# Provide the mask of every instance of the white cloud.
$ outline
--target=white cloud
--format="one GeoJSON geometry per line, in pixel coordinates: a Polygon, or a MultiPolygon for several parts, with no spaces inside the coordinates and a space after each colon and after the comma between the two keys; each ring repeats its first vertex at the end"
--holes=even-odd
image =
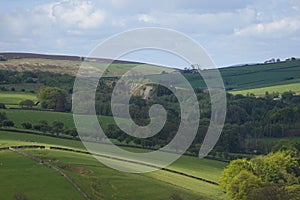
{"type": "Polygon", "coordinates": [[[300,6],[300,0],[230,0],[226,1],[212,0],[124,0],[52,0],[47,0],[48,3],[40,3],[46,1],[33,1],[21,7],[14,1],[6,1],[8,5],[0,8],[0,30],[1,40],[0,51],[24,51],[49,52],[69,54],[79,54],[83,55],[90,51],[95,44],[114,34],[133,28],[139,28],[147,26],[154,26],[174,29],[182,32],[195,39],[208,50],[217,59],[217,63],[222,65],[259,59],[263,56],[268,58],[281,54],[293,56],[299,49],[297,42],[300,38],[300,18],[299,14],[300,6]]]}
{"type": "Polygon", "coordinates": [[[249,36],[253,36],[267,38],[278,38],[291,35],[292,34],[296,32],[300,29],[300,19],[298,18],[284,18],[279,20],[278,20],[268,23],[260,23],[251,25],[241,29],[236,29],[234,34],[238,36],[245,36],[243,37],[249,36]]]}
{"type": "Polygon", "coordinates": [[[105,13],[103,10],[99,9],[95,9],[93,5],[90,1],[64,1],[57,4],[54,4],[51,9],[52,9],[52,15],[58,23],[62,24],[64,26],[73,26],[84,29],[92,28],[96,28],[97,27],[103,23],[105,19],[105,13]]]}
{"type": "Polygon", "coordinates": [[[152,16],[145,14],[140,14],[142,15],[138,15],[138,21],[142,22],[151,23],[157,23],[158,22],[157,19],[156,19],[152,16]]]}
{"type": "Polygon", "coordinates": [[[216,33],[227,34],[233,32],[234,28],[247,25],[252,22],[256,19],[256,13],[254,10],[247,8],[230,12],[208,13],[184,12],[163,12],[155,11],[148,14],[137,15],[137,21],[141,22],[153,24],[157,24],[161,26],[173,28],[186,32],[200,34],[198,33],[207,34],[216,33]]]}

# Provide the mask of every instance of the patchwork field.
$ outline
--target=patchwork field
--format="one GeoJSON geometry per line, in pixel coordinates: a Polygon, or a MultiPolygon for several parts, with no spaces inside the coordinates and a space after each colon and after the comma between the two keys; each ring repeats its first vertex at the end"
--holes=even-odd
{"type": "MultiPolygon", "coordinates": [[[[257,88],[261,88],[269,86],[286,85],[286,84],[299,83],[300,81],[300,73],[299,75],[300,67],[300,61],[295,61],[291,62],[284,62],[268,64],[245,65],[241,66],[222,68],[218,69],[223,79],[225,87],[228,91],[239,90],[243,90],[257,88]]],[[[202,78],[199,74],[185,73],[184,75],[186,78],[194,88],[205,87],[206,86],[202,78]]],[[[201,71],[201,72],[212,79],[215,77],[210,77],[210,71],[201,71]]]]}
{"type": "MultiPolygon", "coordinates": [[[[34,150],[24,149],[23,151],[39,158],[61,169],[64,173],[68,174],[91,199],[137,199],[141,198],[146,199],[169,199],[171,195],[178,194],[184,199],[227,199],[223,193],[217,186],[177,174],[161,170],[144,174],[132,174],[120,172],[109,168],[98,162],[93,156],[70,152],[54,150],[34,150]],[[145,194],[145,187],[147,189],[145,194]]],[[[22,157],[14,152],[7,150],[1,150],[1,157],[0,176],[2,184],[7,186],[0,189],[0,195],[11,196],[20,191],[30,199],[37,199],[43,194],[43,190],[40,192],[32,191],[36,184],[40,184],[41,179],[35,177],[49,176],[54,172],[42,165],[36,163],[28,158],[22,157]],[[16,180],[27,175],[31,181],[31,186],[19,184],[17,188],[12,187],[4,193],[1,192],[16,180]],[[37,176],[39,172],[44,172],[44,176],[37,176]],[[35,170],[32,175],[36,176],[31,178],[31,170],[35,170]],[[3,176],[9,176],[13,177],[8,180],[3,176]],[[16,166],[16,162],[21,162],[16,166]],[[47,173],[42,170],[48,170],[47,173]]],[[[168,168],[207,179],[216,182],[226,164],[221,162],[184,156],[173,164],[168,168]]],[[[69,140],[33,135],[3,131],[0,131],[0,147],[5,147],[15,145],[32,145],[61,146],[78,149],[84,149],[81,142],[69,140]]],[[[66,181],[62,184],[55,184],[54,181],[62,181],[54,177],[58,176],[63,180],[61,176],[55,174],[52,176],[53,182],[52,186],[56,194],[50,195],[48,199],[63,198],[66,194],[64,185],[72,186],[66,181]]],[[[80,194],[73,189],[72,195],[69,199],[81,199],[80,194]]],[[[125,165],[129,163],[121,163],[125,165]]]]}

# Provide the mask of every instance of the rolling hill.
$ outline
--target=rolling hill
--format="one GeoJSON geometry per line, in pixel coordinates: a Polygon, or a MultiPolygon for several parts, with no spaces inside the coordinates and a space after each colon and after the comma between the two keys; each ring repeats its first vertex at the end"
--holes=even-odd
{"type": "MultiPolygon", "coordinates": [[[[0,112],[6,112],[7,117],[14,121],[16,127],[0,131],[0,177],[1,181],[0,194],[0,199],[15,198],[14,195],[25,196],[31,199],[39,199],[47,193],[51,192],[45,199],[168,199],[172,198],[183,199],[228,199],[217,185],[221,172],[227,163],[217,161],[186,156],[182,157],[165,169],[145,174],[128,174],[111,169],[100,163],[87,152],[81,141],[51,137],[44,135],[27,134],[21,124],[28,121],[34,125],[42,119],[50,124],[57,120],[63,122],[67,128],[75,127],[71,113],[16,109],[1,109],[0,112]]],[[[236,94],[245,94],[252,93],[263,96],[266,91],[280,93],[291,90],[299,93],[300,75],[300,60],[272,63],[237,66],[219,69],[227,91],[236,94]]],[[[64,74],[75,75],[82,62],[82,58],[74,56],[53,56],[36,54],[0,53],[9,60],[0,62],[0,70],[8,70],[22,72],[26,71],[39,72],[43,71],[64,74]]],[[[154,79],[162,78],[166,81],[173,81],[168,74],[180,70],[176,69],[124,61],[116,61],[104,72],[106,77],[118,77],[138,65],[144,65],[143,69],[149,78],[154,79]]],[[[43,84],[39,83],[13,84],[1,84],[9,89],[0,93],[0,103],[13,106],[18,104],[21,100],[30,99],[37,102],[36,92],[43,84]]],[[[181,72],[194,88],[206,89],[206,86],[200,75],[192,72],[181,72]]],[[[111,60],[105,59],[86,59],[100,70],[111,60]]],[[[114,159],[113,155],[102,155],[112,162],[118,162],[125,166],[138,165],[129,161],[114,159]]],[[[105,130],[113,122],[113,118],[109,116],[98,116],[105,130]]],[[[151,151],[147,149],[133,148],[128,146],[123,148],[129,151],[141,153],[151,151]]],[[[204,70],[200,73],[210,73],[204,70]]]]}
{"type": "MultiPolygon", "coordinates": [[[[248,64],[231,67],[220,68],[219,70],[222,76],[226,90],[235,94],[239,93],[244,94],[243,90],[247,90],[246,93],[256,92],[253,88],[262,88],[281,85],[300,83],[300,59],[296,59],[292,60],[270,63],[248,64]]],[[[108,63],[112,61],[108,59],[100,59],[84,58],[76,56],[47,55],[23,53],[0,53],[9,60],[0,62],[0,70],[27,71],[47,71],[57,73],[66,73],[74,76],[82,63],[83,59],[92,63],[92,65],[101,70],[108,63]]],[[[164,72],[168,73],[181,70],[177,69],[157,66],[140,63],[117,60],[112,63],[104,73],[104,76],[109,77],[113,76],[114,77],[119,76],[136,66],[140,65],[144,65],[143,69],[143,73],[149,76],[157,76],[166,80],[167,82],[170,77],[164,72]]],[[[205,88],[206,86],[202,78],[199,74],[191,73],[183,73],[186,78],[194,88],[205,88]]],[[[266,88],[272,90],[268,92],[279,92],[282,90],[273,90],[273,88],[266,88]]],[[[266,89],[263,89],[256,93],[260,95],[266,89]]],[[[300,91],[294,88],[290,88],[296,92],[300,91]]],[[[205,70],[200,73],[208,73],[210,72],[205,70]]]]}
{"type": "MultiPolygon", "coordinates": [[[[90,155],[82,154],[77,152],[57,150],[51,147],[60,147],[69,148],[85,151],[80,141],[76,141],[19,133],[0,131],[0,154],[1,158],[0,165],[0,176],[1,180],[0,198],[14,197],[12,196],[19,193],[31,199],[39,199],[43,196],[47,199],[125,199],[137,199],[141,198],[146,199],[167,199],[174,195],[178,194],[185,199],[228,199],[224,194],[216,185],[182,175],[179,173],[186,173],[198,177],[202,177],[212,181],[217,181],[222,169],[226,166],[226,163],[203,159],[199,159],[185,156],[181,158],[168,168],[172,171],[162,170],[144,174],[133,174],[121,172],[111,169],[98,162],[95,158],[90,155]],[[89,198],[84,198],[68,181],[66,177],[72,180],[89,198]],[[52,169],[57,169],[65,175],[61,176],[59,172],[52,169]],[[16,145],[23,145],[23,148],[16,147],[16,145]],[[39,146],[38,148],[32,148],[32,145],[39,146]],[[46,148],[39,148],[44,145],[46,148]],[[6,149],[6,147],[11,147],[11,149],[6,149]],[[48,191],[50,194],[45,195],[48,191]]],[[[140,150],[131,149],[131,151],[139,152],[140,150]]],[[[123,165],[131,165],[124,161],[123,165]]]]}

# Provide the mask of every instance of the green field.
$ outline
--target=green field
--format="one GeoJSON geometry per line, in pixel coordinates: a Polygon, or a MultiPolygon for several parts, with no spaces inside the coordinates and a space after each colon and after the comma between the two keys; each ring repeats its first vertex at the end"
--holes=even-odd
{"type": "MultiPolygon", "coordinates": [[[[226,199],[226,197],[218,187],[204,182],[161,170],[144,174],[133,174],[120,172],[109,168],[98,162],[92,156],[76,153],[53,150],[28,150],[27,148],[26,152],[41,158],[46,161],[51,160],[51,164],[60,167],[67,174],[93,199],[168,199],[174,193],[178,193],[185,199],[226,199]]],[[[25,170],[30,177],[32,167],[26,167],[26,162],[30,162],[37,168],[32,174],[36,176],[26,179],[31,181],[31,186],[26,185],[18,187],[18,191],[23,193],[31,199],[40,199],[36,196],[42,195],[41,190],[35,191],[29,187],[35,188],[35,184],[39,184],[38,177],[44,178],[36,175],[42,170],[48,170],[48,173],[54,173],[43,166],[35,163],[28,158],[24,158],[16,160],[16,158],[21,156],[7,150],[0,152],[2,165],[0,167],[2,184],[7,186],[0,188],[0,200],[3,194],[5,197],[12,196],[17,190],[13,187],[5,193],[1,193],[3,188],[5,189],[9,186],[13,185],[13,182],[17,182],[25,170]],[[10,180],[3,179],[4,174],[11,177],[10,180]],[[16,162],[25,163],[16,165],[16,162]],[[12,167],[2,167],[4,166],[14,166],[12,167]]],[[[179,159],[168,168],[214,181],[216,181],[226,164],[221,162],[184,156],[179,159]]],[[[47,146],[52,145],[73,148],[84,149],[81,142],[63,139],[4,131],[0,131],[0,147],[15,145],[45,144],[47,146]]],[[[61,199],[65,193],[61,185],[68,185],[68,181],[63,184],[52,184],[50,191],[56,191],[56,197],[61,199]]],[[[75,191],[71,194],[75,196],[69,199],[80,199],[75,191]]],[[[56,179],[54,174],[52,180],[60,181],[60,179],[56,179]]],[[[55,199],[51,194],[48,199],[55,199]]],[[[127,163],[122,163],[122,165],[130,165],[127,163]]]]}
{"type": "Polygon", "coordinates": [[[293,83],[295,84],[290,84],[274,86],[259,88],[250,89],[238,91],[231,91],[229,92],[235,95],[238,94],[246,95],[251,93],[257,96],[263,96],[268,92],[269,94],[276,93],[282,94],[284,92],[291,91],[297,93],[295,94],[300,94],[300,83],[293,83]]]}
{"type": "MultiPolygon", "coordinates": [[[[71,148],[80,149],[85,150],[85,148],[81,142],[72,140],[55,138],[53,137],[44,136],[18,133],[5,131],[0,131],[0,147],[6,147],[16,145],[44,145],[48,146],[52,145],[71,148]]],[[[183,156],[172,164],[169,169],[172,169],[188,173],[192,175],[198,176],[213,181],[217,181],[218,176],[220,175],[221,171],[226,165],[226,163],[205,159],[200,159],[195,157],[183,156]]],[[[147,152],[150,150],[130,148],[124,148],[128,150],[135,152],[147,152]]]]}
{"type": "MultiPolygon", "coordinates": [[[[268,64],[264,64],[248,65],[224,68],[220,68],[219,71],[223,79],[225,87],[228,91],[237,90],[242,90],[258,88],[262,88],[270,86],[285,85],[300,82],[300,61],[294,61],[292,62],[284,62],[268,64]]],[[[184,76],[190,83],[194,88],[201,88],[206,87],[205,83],[199,74],[186,73],[184,76]]],[[[208,71],[201,71],[201,73],[206,75],[210,79],[214,79],[213,75],[208,71]]],[[[168,80],[168,77],[165,75],[158,75],[161,76],[166,76],[166,81],[172,81],[172,79],[168,80]]]]}
{"type": "Polygon", "coordinates": [[[0,187],[0,199],[13,199],[13,196],[17,193],[21,193],[25,195],[30,199],[83,199],[73,186],[66,181],[62,176],[50,169],[46,167],[39,164],[33,160],[13,152],[7,150],[5,151],[0,151],[0,180],[1,178],[0,187]]]}
{"type": "MultiPolygon", "coordinates": [[[[8,118],[9,119],[14,121],[16,129],[17,128],[22,128],[22,123],[27,122],[31,123],[33,125],[37,124],[42,120],[47,121],[50,126],[54,121],[60,121],[64,123],[65,128],[71,128],[75,127],[72,113],[55,112],[49,111],[28,110],[0,109],[0,112],[5,112],[8,118]]],[[[108,124],[112,124],[115,122],[114,121],[113,117],[107,116],[98,116],[98,120],[103,130],[106,131],[107,129],[108,124]]]]}
{"type": "Polygon", "coordinates": [[[37,95],[35,94],[30,93],[26,93],[8,92],[0,92],[0,103],[4,103],[6,105],[19,105],[20,102],[24,100],[31,100],[35,102],[37,101],[37,95]]]}

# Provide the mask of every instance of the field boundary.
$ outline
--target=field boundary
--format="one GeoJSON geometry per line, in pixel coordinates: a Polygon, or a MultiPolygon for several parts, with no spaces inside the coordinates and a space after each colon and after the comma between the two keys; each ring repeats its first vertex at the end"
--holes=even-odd
{"type": "MultiPolygon", "coordinates": [[[[3,128],[0,127],[0,131],[14,132],[18,133],[22,133],[36,135],[48,137],[50,137],[64,139],[76,141],[82,141],[99,144],[112,145],[112,144],[108,143],[103,142],[99,141],[94,141],[77,138],[69,137],[65,136],[55,135],[44,133],[36,132],[28,130],[23,130],[3,128]]],[[[155,148],[144,147],[132,145],[122,144],[113,144],[114,145],[121,147],[125,147],[132,148],[149,150],[154,151],[158,150],[163,152],[176,154],[176,152],[164,150],[160,150],[155,148]]],[[[229,161],[227,160],[217,159],[219,158],[204,157],[204,159],[212,160],[225,163],[229,163],[229,161]]],[[[183,155],[191,157],[198,157],[189,153],[184,153],[183,155]]]]}
{"type": "MultiPolygon", "coordinates": [[[[10,150],[24,156],[33,160],[34,160],[40,164],[41,164],[51,169],[52,169],[57,172],[61,175],[72,184],[75,188],[86,200],[90,200],[90,199],[86,193],[81,189],[71,177],[66,174],[61,170],[59,168],[52,165],[48,162],[43,161],[43,160],[28,153],[19,150],[17,149],[21,149],[17,146],[17,148],[13,147],[9,147],[9,151],[10,150]]],[[[36,148],[38,148],[40,149],[44,147],[45,149],[45,146],[36,146],[36,148]]],[[[30,148],[34,148],[35,146],[30,146],[30,148]]],[[[22,146],[25,147],[26,149],[26,146],[22,146]]]]}
{"type": "MultiPolygon", "coordinates": [[[[103,154],[93,153],[86,151],[68,148],[66,148],[55,146],[47,146],[50,150],[55,150],[73,152],[83,154],[96,156],[118,161],[130,163],[148,167],[169,172],[175,174],[190,178],[210,184],[218,186],[219,184],[216,182],[199,177],[178,171],[166,168],[162,168],[158,166],[141,162],[129,160],[103,154]]],[[[46,149],[46,146],[37,145],[23,145],[21,146],[14,146],[2,148],[0,150],[12,150],[18,151],[18,149],[24,149],[28,148],[33,149],[46,149]]],[[[42,160],[31,155],[34,160],[43,162],[42,160]]],[[[44,163],[50,165],[49,167],[55,170],[56,167],[53,166],[48,163],[44,163]]]]}

